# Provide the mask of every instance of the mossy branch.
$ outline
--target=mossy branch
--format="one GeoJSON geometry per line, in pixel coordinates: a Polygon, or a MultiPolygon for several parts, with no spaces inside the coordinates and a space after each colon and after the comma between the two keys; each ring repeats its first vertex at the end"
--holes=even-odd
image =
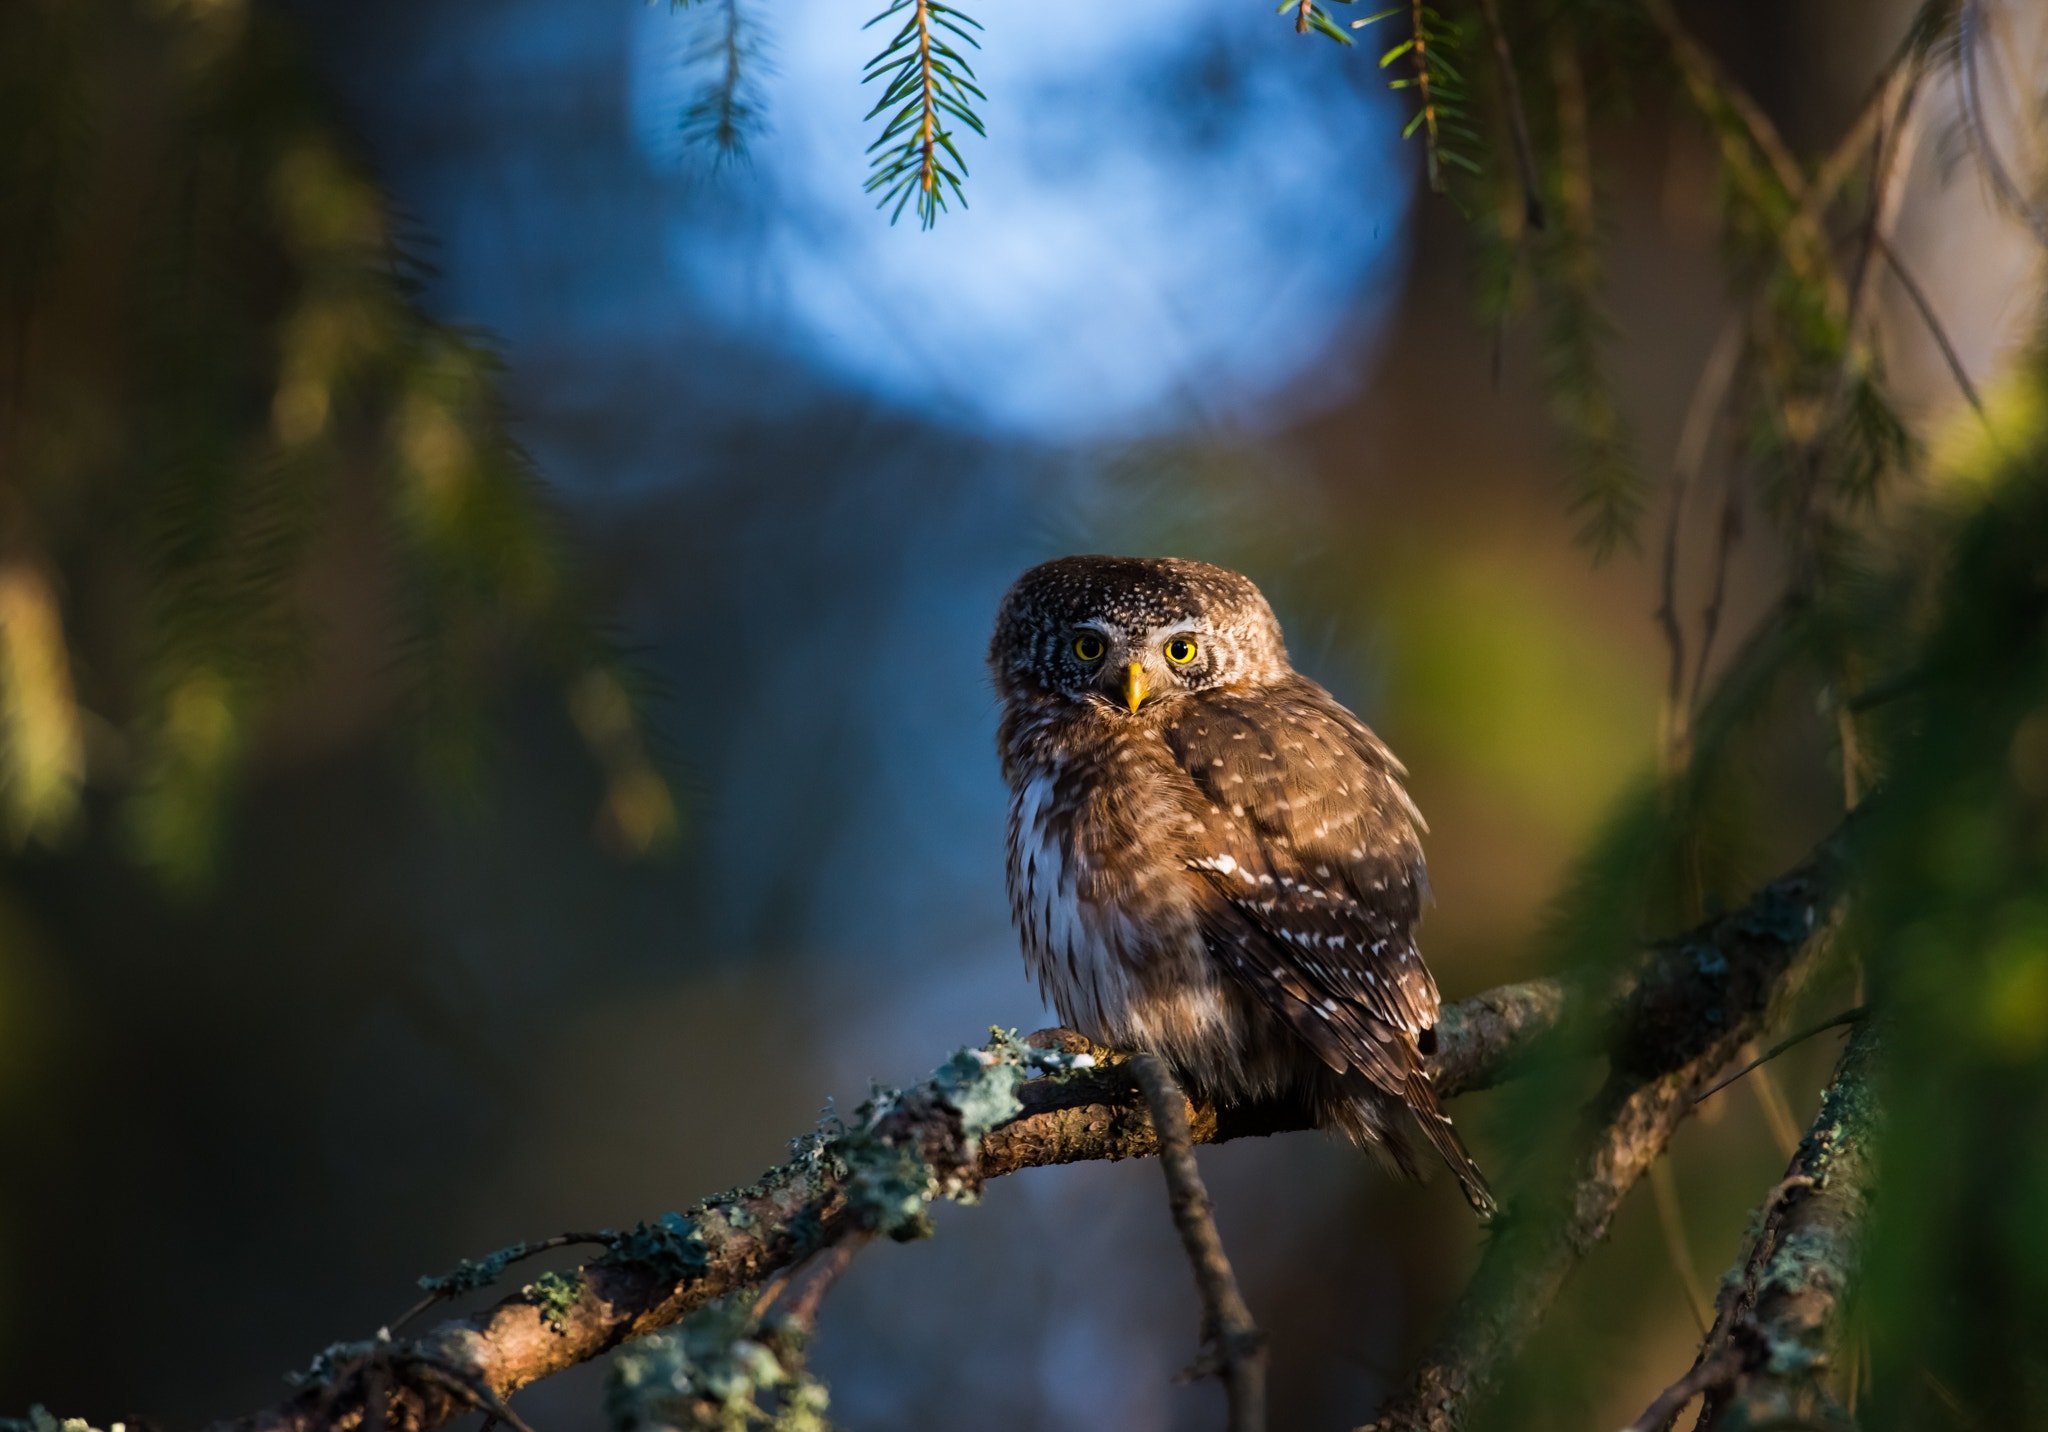
{"type": "MultiPolygon", "coordinates": [[[[973,1198],[987,1181],[1030,1167],[1156,1155],[1157,1145],[1144,1097],[1128,1068],[1067,1031],[1050,1031],[1022,1044],[1001,1037],[984,1050],[962,1050],[918,1087],[877,1097],[849,1125],[797,1140],[792,1158],[758,1180],[624,1234],[607,1235],[608,1252],[534,1294],[523,1289],[474,1314],[449,1319],[401,1345],[405,1358],[376,1358],[374,1379],[336,1372],[359,1364],[328,1356],[286,1400],[210,1432],[310,1432],[375,1424],[408,1432],[439,1426],[479,1404],[601,1355],[730,1294],[754,1289],[817,1254],[881,1233],[901,1240],[927,1232],[925,1209],[935,1197],[973,1198]]],[[[1495,1085],[1570,1014],[1581,1029],[1602,1026],[1613,1072],[1588,1121],[1592,1132],[1575,1180],[1553,1203],[1512,1208],[1441,1348],[1378,1426],[1453,1428],[1545,1314],[1571,1264],[1603,1236],[1619,1199],[1662,1150],[1698,1090],[1758,1029],[1789,974],[1830,926],[1842,883],[1838,843],[1832,840],[1811,862],[1762,890],[1748,905],[1649,951],[1619,983],[1541,981],[1501,987],[1444,1009],[1431,1071],[1445,1096],[1495,1085]]],[[[1291,1105],[1188,1108],[1191,1140],[1210,1143],[1308,1128],[1308,1111],[1291,1105]]]]}

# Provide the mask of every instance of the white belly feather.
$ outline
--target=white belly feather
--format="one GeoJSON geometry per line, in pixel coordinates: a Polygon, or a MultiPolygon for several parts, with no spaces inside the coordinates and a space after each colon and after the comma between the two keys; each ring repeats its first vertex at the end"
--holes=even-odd
{"type": "Polygon", "coordinates": [[[1097,1042],[1121,1048],[1155,1050],[1178,1064],[1239,1043],[1241,1035],[1234,1002],[1221,997],[1192,915],[1167,922],[1169,929],[1146,931],[1118,905],[1090,900],[1082,892],[1085,858],[1076,848],[1071,822],[1051,818],[1057,772],[1034,775],[1015,792],[1009,812],[1008,872],[1011,901],[1029,969],[1065,1024],[1097,1042]]]}

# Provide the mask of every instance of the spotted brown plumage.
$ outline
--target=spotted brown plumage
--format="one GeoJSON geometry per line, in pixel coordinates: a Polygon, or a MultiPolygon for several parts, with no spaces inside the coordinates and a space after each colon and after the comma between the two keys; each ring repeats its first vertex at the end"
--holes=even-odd
{"type": "Polygon", "coordinates": [[[1323,1124],[1415,1171],[1403,1134],[1412,1122],[1444,1158],[1477,1211],[1494,1209],[1485,1180],[1440,1106],[1426,1069],[1440,997],[1412,938],[1427,884],[1419,838],[1425,824],[1402,785],[1404,769],[1373,733],[1318,684],[1292,671],[1276,619],[1255,585],[1233,571],[1182,559],[1070,557],[1026,571],[1002,602],[989,660],[1004,707],[999,741],[1010,801],[1009,890],[1028,965],[1064,1022],[1105,1045],[1160,1053],[1190,1088],[1222,1101],[1305,1096],[1323,1124]]]}

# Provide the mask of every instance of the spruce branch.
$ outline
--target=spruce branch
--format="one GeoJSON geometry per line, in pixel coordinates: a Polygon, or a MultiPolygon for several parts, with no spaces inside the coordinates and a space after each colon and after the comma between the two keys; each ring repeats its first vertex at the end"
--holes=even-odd
{"type": "MultiPolygon", "coordinates": [[[[1337,25],[1323,6],[1315,0],[1280,0],[1276,13],[1292,13],[1295,18],[1295,30],[1297,34],[1317,33],[1341,45],[1350,46],[1353,42],[1345,30],[1337,25]]],[[[1351,4],[1354,0],[1335,0],[1335,4],[1351,4]]],[[[1359,22],[1354,22],[1354,29],[1359,22]]]]}
{"type": "Polygon", "coordinates": [[[1428,183],[1433,192],[1446,193],[1448,171],[1455,168],[1475,177],[1483,172],[1476,155],[1481,139],[1471,120],[1469,91],[1458,56],[1464,38],[1460,27],[1422,0],[1410,0],[1406,5],[1384,10],[1351,23],[1353,29],[1362,29],[1401,14],[1409,21],[1409,35],[1386,49],[1378,60],[1382,71],[1401,63],[1401,69],[1389,83],[1390,90],[1413,90],[1418,106],[1401,131],[1404,139],[1423,136],[1428,183]]]}
{"type": "Polygon", "coordinates": [[[1549,68],[1555,103],[1555,148],[1552,184],[1553,211],[1558,221],[1545,231],[1535,267],[1543,328],[1545,373],[1553,416],[1563,435],[1573,475],[1568,507],[1579,522],[1577,537],[1601,562],[1636,541],[1639,522],[1648,502],[1647,483],[1636,454],[1634,436],[1613,386],[1607,355],[1615,332],[1604,301],[1595,184],[1584,76],[1572,40],[1558,33],[1552,39],[1549,68]]]}
{"type": "MultiPolygon", "coordinates": [[[[683,110],[677,127],[689,142],[711,148],[721,159],[744,159],[749,142],[762,129],[764,108],[756,88],[757,77],[767,65],[764,45],[740,0],[720,0],[714,22],[702,23],[685,54],[683,64],[705,76],[694,97],[683,110]]],[[[712,8],[705,0],[672,0],[672,9],[707,11],[712,8]]]]}
{"type": "Polygon", "coordinates": [[[985,138],[986,130],[972,105],[986,99],[965,56],[953,46],[955,40],[978,50],[979,42],[970,31],[983,28],[968,15],[937,0],[896,0],[863,29],[901,15],[905,18],[884,49],[867,64],[862,83],[883,82],[881,95],[864,119],[885,118],[882,133],[868,148],[872,169],[864,189],[878,195],[877,208],[888,208],[892,225],[913,203],[922,228],[930,229],[948,204],[947,194],[966,208],[962,181],[968,170],[947,123],[949,116],[985,138]]]}
{"type": "Polygon", "coordinates": [[[1495,0],[1479,0],[1479,7],[1494,59],[1524,204],[1523,221],[1528,230],[1541,231],[1546,225],[1546,209],[1530,126],[1513,50],[1495,0]]]}

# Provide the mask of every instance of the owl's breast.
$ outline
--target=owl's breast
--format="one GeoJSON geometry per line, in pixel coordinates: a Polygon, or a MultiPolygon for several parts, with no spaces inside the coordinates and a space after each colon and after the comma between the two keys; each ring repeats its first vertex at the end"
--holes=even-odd
{"type": "Polygon", "coordinates": [[[1239,1015],[1234,998],[1217,985],[1199,926],[1195,883],[1188,878],[1182,845],[1190,829],[1185,812],[1166,792],[1149,792],[1140,772],[1125,767],[1112,787],[1094,761],[1083,758],[1048,762],[1018,774],[1009,810],[1008,889],[1028,967],[1065,1024],[1102,1043],[1178,1056],[1237,1043],[1239,1015]]]}

